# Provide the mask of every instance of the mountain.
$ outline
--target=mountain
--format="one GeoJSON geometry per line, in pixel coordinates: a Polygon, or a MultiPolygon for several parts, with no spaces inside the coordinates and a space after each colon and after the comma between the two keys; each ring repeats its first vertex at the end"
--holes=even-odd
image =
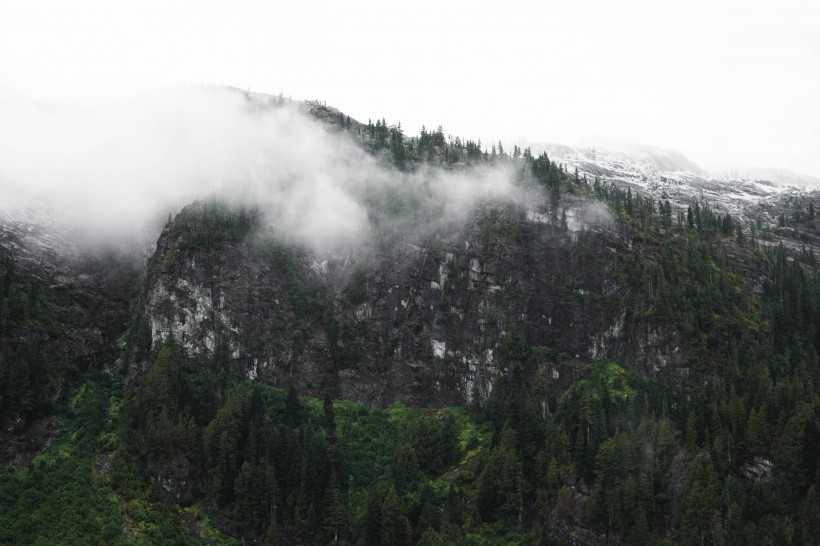
{"type": "Polygon", "coordinates": [[[758,169],[749,171],[747,175],[714,176],[678,152],[645,146],[624,144],[618,147],[589,147],[582,149],[561,145],[533,146],[537,150],[542,150],[572,173],[575,169],[591,178],[598,176],[603,180],[657,199],[669,199],[675,207],[684,208],[697,199],[708,201],[716,210],[730,213],[746,222],[755,221],[759,216],[765,221],[770,221],[759,210],[761,204],[790,195],[803,195],[816,190],[820,184],[820,179],[798,175],[784,169],[758,169]]]}
{"type": "Polygon", "coordinates": [[[572,356],[566,362],[534,361],[530,373],[567,386],[587,362],[605,357],[626,361],[650,374],[667,367],[685,375],[686,361],[680,349],[667,355],[667,346],[680,336],[665,322],[629,316],[612,304],[612,297],[628,289],[615,279],[600,275],[631,243],[629,234],[620,232],[605,212],[583,198],[566,197],[558,208],[542,203],[529,210],[488,205],[479,209],[465,225],[421,239],[399,239],[395,245],[358,262],[348,256],[323,261],[308,251],[238,236],[214,241],[206,248],[193,242],[207,238],[208,225],[242,224],[242,220],[210,203],[196,203],[185,208],[164,230],[147,272],[140,312],[155,345],[172,333],[187,356],[207,363],[220,339],[227,343],[237,366],[245,376],[279,386],[296,385],[300,391],[320,397],[327,395],[383,406],[399,401],[410,405],[437,406],[469,403],[473,396],[488,397],[497,375],[519,359],[506,354],[505,341],[514,336],[540,340],[538,344],[572,356]],[[560,232],[548,219],[565,214],[569,227],[560,232]],[[331,280],[345,279],[337,291],[331,280]]]}
{"type": "Polygon", "coordinates": [[[591,181],[597,177],[604,183],[615,184],[622,189],[629,188],[635,193],[661,201],[669,200],[675,209],[682,212],[696,203],[707,203],[710,208],[739,220],[744,229],[760,231],[768,227],[774,229],[775,234],[763,238],[760,243],[765,246],[785,245],[795,252],[803,245],[814,246],[820,243],[817,239],[814,217],[808,218],[809,206],[820,194],[820,179],[783,169],[750,169],[743,177],[737,174],[718,176],[712,175],[678,152],[633,144],[612,144],[612,148],[601,147],[580,149],[562,145],[542,145],[535,148],[544,150],[570,173],[577,172],[591,181]]]}
{"type": "MultiPolygon", "coordinates": [[[[318,164],[307,173],[289,166],[285,178],[244,200],[218,193],[186,203],[161,226],[148,246],[140,238],[87,244],[58,216],[42,209],[4,209],[0,229],[0,421],[2,425],[0,543],[540,544],[817,542],[820,423],[816,417],[820,307],[816,255],[818,194],[780,181],[716,179],[679,154],[646,148],[623,151],[553,147],[485,151],[475,142],[445,137],[442,128],[412,138],[382,120],[364,124],[318,102],[298,106],[312,121],[285,120],[318,164]],[[334,197],[323,204],[317,186],[334,197]]],[[[258,119],[289,106],[280,98],[235,92],[258,119]]]]}

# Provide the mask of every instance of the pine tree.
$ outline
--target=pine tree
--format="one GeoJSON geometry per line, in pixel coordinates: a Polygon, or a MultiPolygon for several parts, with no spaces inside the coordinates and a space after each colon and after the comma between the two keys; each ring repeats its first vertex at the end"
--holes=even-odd
{"type": "Polygon", "coordinates": [[[409,524],[405,515],[405,507],[403,502],[397,492],[395,487],[391,487],[385,497],[381,510],[381,544],[384,546],[403,546],[407,544],[407,528],[409,524]]]}
{"type": "Polygon", "coordinates": [[[429,485],[425,485],[421,494],[421,510],[418,519],[416,531],[420,537],[426,530],[432,529],[433,530],[438,529],[439,525],[437,510],[435,503],[434,494],[432,489],[429,485]]]}
{"type": "Polygon", "coordinates": [[[330,397],[326,396],[323,401],[324,417],[325,439],[327,447],[327,457],[331,473],[339,474],[340,470],[340,458],[336,442],[336,429],[335,414],[332,401],[330,397]]]}
{"type": "Polygon", "coordinates": [[[322,526],[325,533],[328,538],[332,537],[333,543],[338,542],[345,523],[344,504],[342,497],[342,493],[335,473],[333,473],[326,488],[324,497],[323,516],[322,526]]]}
{"type": "Polygon", "coordinates": [[[394,474],[394,484],[397,490],[403,493],[418,479],[420,471],[417,457],[414,447],[408,442],[402,441],[397,444],[395,449],[393,470],[394,474]]]}
{"type": "Polygon", "coordinates": [[[253,501],[252,495],[253,483],[253,469],[248,461],[245,461],[235,481],[235,497],[237,500],[234,510],[234,520],[240,528],[246,531],[254,532],[254,516],[252,507],[253,501]]]}
{"type": "Polygon", "coordinates": [[[694,459],[687,481],[683,502],[683,519],[680,531],[683,544],[701,544],[710,543],[716,539],[713,522],[718,506],[718,478],[715,472],[711,459],[706,451],[701,451],[694,459]]]}
{"type": "Polygon", "coordinates": [[[633,199],[632,195],[631,188],[628,188],[626,200],[626,211],[629,217],[633,217],[633,199]]]}
{"type": "Polygon", "coordinates": [[[500,515],[509,521],[513,522],[518,526],[522,525],[523,509],[523,473],[521,463],[514,448],[506,450],[503,463],[500,485],[501,491],[504,501],[499,511],[500,515]]]}
{"type": "Polygon", "coordinates": [[[461,518],[462,518],[460,497],[452,481],[450,481],[447,499],[443,508],[440,524],[440,530],[445,538],[452,539],[461,528],[461,518]]]}
{"type": "Polygon", "coordinates": [[[301,404],[298,397],[298,393],[295,387],[291,385],[288,390],[287,394],[285,411],[286,415],[286,422],[288,429],[292,432],[297,430],[301,425],[301,412],[302,414],[301,404]]]}
{"type": "Polygon", "coordinates": [[[365,536],[365,542],[367,546],[379,546],[381,539],[381,507],[382,501],[379,496],[375,486],[371,486],[368,497],[365,536]]]}

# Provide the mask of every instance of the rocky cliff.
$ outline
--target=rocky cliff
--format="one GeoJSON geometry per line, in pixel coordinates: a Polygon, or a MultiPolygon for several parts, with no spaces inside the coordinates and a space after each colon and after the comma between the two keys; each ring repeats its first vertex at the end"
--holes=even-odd
{"type": "MultiPolygon", "coordinates": [[[[397,401],[415,405],[459,404],[490,394],[496,377],[519,365],[529,377],[566,387],[583,375],[586,362],[603,358],[618,359],[648,374],[671,373],[684,383],[691,370],[679,331],[666,321],[636,317],[626,305],[628,288],[619,284],[617,272],[638,243],[628,226],[614,222],[600,205],[571,193],[555,204],[543,199],[528,208],[512,205],[485,205],[476,209],[467,222],[420,239],[398,237],[388,245],[371,245],[324,257],[266,236],[257,229],[253,213],[232,212],[207,203],[193,203],[165,227],[148,267],[140,304],[143,327],[154,344],[172,333],[190,357],[209,364],[219,343],[224,341],[236,369],[245,376],[278,386],[295,385],[305,393],[326,394],[381,405],[397,401]]],[[[143,371],[144,362],[135,366],[134,376],[143,371]]]]}
{"type": "Polygon", "coordinates": [[[0,225],[0,446],[0,464],[14,463],[25,466],[38,451],[49,445],[59,430],[54,412],[76,386],[81,374],[89,370],[115,370],[119,351],[115,342],[125,329],[131,315],[130,296],[139,276],[136,264],[130,255],[110,249],[81,248],[64,230],[39,215],[28,214],[2,218],[0,225]]]}

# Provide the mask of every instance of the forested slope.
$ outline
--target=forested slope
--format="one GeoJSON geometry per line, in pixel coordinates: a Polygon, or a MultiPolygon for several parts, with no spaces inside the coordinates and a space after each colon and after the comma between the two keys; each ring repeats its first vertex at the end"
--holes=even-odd
{"type": "MultiPolygon", "coordinates": [[[[814,251],[794,237],[781,246],[776,224],[751,227],[694,197],[686,210],[573,172],[527,150],[483,152],[479,143],[445,138],[441,130],[411,138],[383,122],[358,124],[340,113],[314,105],[319,117],[404,172],[431,165],[451,170],[503,163],[542,208],[515,203],[483,204],[464,227],[421,241],[391,277],[383,271],[396,257],[347,262],[339,276],[317,275],[308,254],[257,231],[254,213],[207,201],[187,208],[167,226],[142,280],[135,285],[131,321],[107,366],[60,367],[50,360],[45,339],[58,338],[78,320],[60,311],[35,273],[14,265],[14,254],[4,253],[0,310],[3,420],[24,429],[50,414],[53,430],[33,460],[10,456],[0,478],[0,542],[12,544],[569,544],[816,544],[820,538],[818,384],[820,285],[814,251]],[[202,316],[190,285],[198,274],[208,291],[202,316]],[[579,220],[592,206],[608,213],[603,225],[579,220]],[[267,297],[280,299],[267,320],[258,318],[267,297]],[[229,292],[241,276],[259,278],[237,294],[229,292]],[[408,304],[388,290],[397,284],[415,296],[408,304]],[[267,356],[274,364],[268,375],[256,363],[267,356]]],[[[407,235],[383,230],[378,248],[390,249],[407,235]]],[[[12,426],[7,441],[22,438],[12,426]]]]}

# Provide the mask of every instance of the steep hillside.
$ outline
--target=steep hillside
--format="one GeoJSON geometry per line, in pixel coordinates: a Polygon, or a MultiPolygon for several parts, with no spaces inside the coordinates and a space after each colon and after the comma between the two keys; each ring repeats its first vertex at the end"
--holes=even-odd
{"type": "MultiPolygon", "coordinates": [[[[817,407],[820,384],[820,276],[813,246],[817,233],[815,194],[754,182],[729,186],[695,171],[678,157],[654,157],[652,173],[622,158],[578,157],[576,163],[514,147],[513,151],[445,136],[441,128],[412,138],[383,120],[365,125],[317,102],[303,106],[327,133],[306,133],[338,144],[333,151],[361,154],[346,172],[365,173],[377,183],[346,185],[320,213],[331,216],[350,199],[364,227],[339,237],[306,238],[300,224],[317,219],[309,199],[294,208],[211,197],[189,203],[167,221],[142,268],[135,268],[143,250],[96,252],[42,215],[4,214],[0,242],[0,420],[3,426],[0,477],[0,543],[9,544],[681,544],[818,543],[820,432],[817,407]]],[[[253,112],[281,107],[282,99],[245,94],[253,112]]],[[[285,196],[294,186],[319,187],[299,179],[276,187],[285,196]]]]}
{"type": "MultiPolygon", "coordinates": [[[[29,213],[25,215],[6,216],[0,227],[0,359],[3,392],[0,396],[0,424],[4,433],[20,433],[35,419],[52,413],[53,405],[62,401],[77,384],[82,373],[91,369],[114,368],[114,361],[120,356],[114,342],[123,332],[131,316],[129,300],[139,273],[133,257],[108,250],[84,249],[65,232],[65,227],[48,221],[44,215],[29,213]]],[[[4,459],[16,457],[15,450],[5,450],[4,459]]]]}
{"type": "Polygon", "coordinates": [[[529,210],[515,206],[485,205],[475,211],[468,223],[422,240],[400,237],[388,249],[359,249],[327,259],[253,232],[253,214],[233,213],[214,204],[198,203],[187,207],[163,232],[147,272],[140,312],[154,344],[173,334],[189,358],[208,362],[218,342],[225,341],[240,374],[280,387],[297,386],[301,391],[385,405],[395,402],[437,406],[469,402],[475,394],[486,399],[496,378],[514,363],[525,363],[529,375],[567,386],[583,374],[585,363],[602,358],[615,358],[649,374],[669,372],[686,385],[691,365],[677,326],[661,317],[645,317],[629,308],[631,290],[618,271],[634,252],[654,252],[654,243],[636,243],[632,229],[618,224],[590,197],[570,194],[551,206],[544,197],[529,210]],[[512,346],[516,343],[540,348],[533,357],[512,346]],[[235,225],[240,233],[225,235],[235,225]],[[566,216],[564,228],[557,218],[566,216]]]}
{"type": "Polygon", "coordinates": [[[820,187],[820,179],[809,176],[803,176],[783,170],[752,170],[746,177],[734,173],[721,176],[713,176],[681,154],[673,151],[643,146],[625,144],[615,148],[599,147],[582,149],[557,145],[535,146],[536,150],[543,147],[552,159],[564,165],[568,172],[586,176],[591,184],[596,177],[604,184],[613,183],[624,189],[629,188],[655,200],[668,199],[674,207],[684,209],[697,200],[706,201],[714,208],[741,220],[749,226],[759,220],[763,224],[771,222],[783,211],[789,218],[794,208],[785,206],[785,202],[803,201],[820,187]]]}

